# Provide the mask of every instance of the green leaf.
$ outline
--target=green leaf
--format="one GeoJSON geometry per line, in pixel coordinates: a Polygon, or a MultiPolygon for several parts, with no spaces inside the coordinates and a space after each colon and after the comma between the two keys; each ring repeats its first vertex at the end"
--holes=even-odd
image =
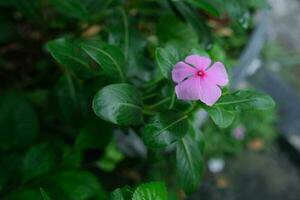
{"type": "Polygon", "coordinates": [[[212,5],[209,3],[202,0],[187,0],[185,1],[196,7],[203,10],[204,11],[212,15],[212,16],[219,17],[220,15],[219,11],[212,5]]]}
{"type": "Polygon", "coordinates": [[[108,172],[112,172],[116,167],[119,162],[124,159],[124,157],[122,153],[117,147],[113,138],[112,140],[105,150],[105,154],[102,157],[96,164],[98,167],[104,171],[108,172]]]}
{"type": "Polygon", "coordinates": [[[119,84],[115,84],[109,85],[101,89],[95,96],[93,100],[93,109],[96,115],[105,120],[113,123],[119,125],[138,125],[143,121],[142,104],[141,96],[138,90],[134,86],[124,83],[119,84]]]}
{"type": "Polygon", "coordinates": [[[149,183],[143,184],[138,187],[137,188],[134,192],[133,195],[132,200],[167,200],[168,198],[166,187],[162,182],[151,182],[149,183]]]}
{"type": "Polygon", "coordinates": [[[84,52],[73,42],[72,41],[65,38],[61,38],[48,42],[47,45],[48,50],[58,63],[62,65],[66,70],[69,70],[73,72],[80,78],[90,78],[94,76],[99,74],[100,70],[96,68],[94,68],[89,64],[88,59],[84,54],[84,52]]]}
{"type": "Polygon", "coordinates": [[[204,167],[203,160],[199,149],[196,143],[191,139],[190,135],[186,135],[186,136],[179,141],[178,141],[177,145],[176,154],[176,162],[178,173],[180,180],[181,184],[185,191],[189,194],[196,190],[198,188],[201,181],[202,176],[204,167]]]}
{"type": "Polygon", "coordinates": [[[103,70],[106,75],[121,82],[125,82],[125,75],[124,71],[125,63],[125,58],[122,52],[119,48],[116,47],[97,40],[93,40],[95,41],[86,41],[81,43],[80,45],[83,50],[96,62],[101,66],[103,70]]]}
{"type": "Polygon", "coordinates": [[[184,46],[190,48],[198,44],[198,38],[197,34],[192,28],[181,21],[174,16],[170,15],[166,15],[160,19],[158,26],[158,30],[157,34],[160,41],[164,42],[168,42],[169,41],[174,40],[184,46]]]}
{"type": "Polygon", "coordinates": [[[145,143],[148,147],[155,148],[160,148],[165,147],[170,144],[181,138],[188,132],[189,128],[188,119],[187,121],[188,116],[184,115],[177,111],[168,111],[170,112],[165,112],[158,115],[153,118],[151,122],[144,127],[143,135],[143,139],[145,143]]]}
{"type": "Polygon", "coordinates": [[[232,124],[233,121],[235,117],[235,112],[233,111],[227,110],[221,106],[216,106],[210,107],[206,106],[205,109],[208,113],[211,118],[214,122],[215,124],[222,128],[225,128],[232,124]]]}
{"type": "Polygon", "coordinates": [[[44,190],[43,188],[40,188],[40,191],[43,198],[43,200],[52,200],[50,198],[44,190]]]}
{"type": "Polygon", "coordinates": [[[94,116],[90,118],[84,124],[80,131],[78,136],[76,137],[75,144],[76,148],[81,149],[79,150],[92,149],[103,149],[106,147],[110,140],[113,134],[113,128],[111,124],[107,122],[102,120],[96,116],[94,116]],[[105,130],[106,131],[101,131],[101,130],[105,130]]]}
{"type": "Polygon", "coordinates": [[[168,79],[171,79],[171,72],[173,67],[176,63],[178,61],[178,57],[172,52],[169,49],[165,48],[166,49],[161,48],[157,48],[155,54],[155,56],[157,64],[158,65],[163,76],[168,79]]]}
{"type": "Polygon", "coordinates": [[[50,0],[50,2],[58,11],[67,16],[73,17],[78,19],[86,21],[90,19],[89,13],[84,3],[84,1],[78,0],[62,0],[64,1],[58,0],[50,0]]]}
{"type": "Polygon", "coordinates": [[[126,186],[122,188],[118,188],[113,191],[110,196],[110,200],[131,200],[132,192],[128,186],[126,186]]]}
{"type": "Polygon", "coordinates": [[[265,110],[273,108],[275,104],[274,100],[269,96],[265,94],[259,92],[251,91],[237,91],[235,93],[223,96],[220,99],[214,106],[222,106],[228,110],[228,109],[233,110],[265,110]]]}
{"type": "Polygon", "coordinates": [[[41,185],[47,192],[52,199],[61,200],[67,199],[70,200],[87,200],[92,199],[103,200],[107,199],[106,194],[104,190],[94,175],[88,172],[84,171],[72,170],[62,171],[52,175],[44,180],[44,184],[41,185]]]}
{"type": "Polygon", "coordinates": [[[49,146],[45,144],[43,144],[36,146],[32,147],[27,151],[22,164],[22,171],[23,179],[26,181],[43,174],[49,171],[55,164],[55,155],[53,151],[49,146]]]}
{"type": "Polygon", "coordinates": [[[1,131],[0,138],[0,149],[7,150],[13,148],[20,148],[32,144],[36,138],[38,133],[38,120],[36,114],[33,109],[31,105],[20,95],[14,93],[10,93],[5,95],[1,95],[0,102],[0,133],[1,131]]]}

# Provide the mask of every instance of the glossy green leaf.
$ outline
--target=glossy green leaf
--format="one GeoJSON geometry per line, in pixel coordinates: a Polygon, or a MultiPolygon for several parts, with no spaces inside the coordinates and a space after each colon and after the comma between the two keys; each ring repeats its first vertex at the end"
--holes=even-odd
{"type": "Polygon", "coordinates": [[[166,187],[162,182],[151,182],[149,183],[143,184],[137,187],[137,188],[134,192],[132,198],[132,200],[167,200],[168,198],[166,187]]]}
{"type": "Polygon", "coordinates": [[[122,52],[119,48],[116,47],[97,40],[93,40],[95,41],[86,41],[81,43],[80,45],[83,50],[96,62],[101,66],[106,75],[121,82],[125,82],[125,58],[122,52]]]}
{"type": "Polygon", "coordinates": [[[196,7],[212,15],[213,16],[217,17],[221,15],[220,14],[218,10],[211,4],[205,1],[201,0],[187,0],[185,1],[196,7]]]}
{"type": "Polygon", "coordinates": [[[235,93],[223,96],[220,99],[214,106],[220,106],[225,107],[228,111],[228,109],[235,110],[264,110],[274,108],[275,104],[274,100],[269,96],[265,94],[259,92],[251,91],[237,91],[235,93]]]}
{"type": "Polygon", "coordinates": [[[170,144],[181,138],[189,131],[188,116],[182,114],[178,111],[169,111],[160,114],[154,117],[151,122],[144,127],[143,135],[143,139],[145,143],[148,147],[155,148],[160,148],[165,147],[170,144]]]}
{"type": "Polygon", "coordinates": [[[115,124],[122,125],[135,125],[139,124],[143,121],[142,104],[141,96],[138,90],[134,86],[124,83],[119,84],[115,84],[109,85],[101,89],[95,96],[93,100],[93,109],[96,115],[105,120],[115,124]]]}
{"type": "Polygon", "coordinates": [[[26,152],[22,165],[22,171],[23,179],[26,181],[43,174],[47,172],[52,168],[54,167],[55,163],[55,155],[53,151],[49,146],[45,144],[43,144],[36,146],[32,147],[26,152]]]}
{"type": "Polygon", "coordinates": [[[155,53],[155,57],[157,65],[158,65],[161,72],[164,77],[168,79],[171,79],[171,72],[173,67],[179,60],[175,53],[170,51],[170,49],[165,48],[157,48],[155,53]]]}
{"type": "Polygon", "coordinates": [[[179,141],[178,140],[176,151],[176,162],[178,173],[180,180],[181,184],[185,191],[189,194],[198,189],[201,179],[203,173],[204,165],[202,156],[200,151],[196,142],[193,141],[189,135],[186,135],[186,136],[179,141]]]}
{"type": "Polygon", "coordinates": [[[205,109],[208,113],[211,118],[214,122],[215,124],[222,128],[225,128],[232,124],[233,121],[235,117],[235,112],[230,110],[227,110],[221,106],[215,106],[211,107],[205,107],[205,109]]]}
{"type": "Polygon", "coordinates": [[[58,0],[50,0],[50,2],[58,11],[67,16],[73,17],[82,20],[89,20],[90,16],[85,4],[84,5],[84,1],[78,0],[62,0],[64,1],[58,0]]]}
{"type": "Polygon", "coordinates": [[[122,188],[118,188],[113,191],[110,196],[110,200],[131,200],[132,192],[130,188],[126,186],[122,188]]]}
{"type": "Polygon", "coordinates": [[[13,148],[18,148],[26,146],[32,144],[36,138],[38,133],[38,121],[37,116],[31,105],[25,100],[23,96],[13,93],[1,95],[0,104],[0,133],[1,131],[0,138],[0,149],[7,150],[13,148]]]}
{"type": "Polygon", "coordinates": [[[66,70],[69,70],[75,73],[78,77],[83,78],[89,78],[99,74],[100,70],[96,68],[93,68],[89,63],[88,59],[85,55],[83,51],[72,41],[65,38],[61,38],[48,42],[47,45],[48,50],[50,53],[58,63],[62,65],[66,70]]]}

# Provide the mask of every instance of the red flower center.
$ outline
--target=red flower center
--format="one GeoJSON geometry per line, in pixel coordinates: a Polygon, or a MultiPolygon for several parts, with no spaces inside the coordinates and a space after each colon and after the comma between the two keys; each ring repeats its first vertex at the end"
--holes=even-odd
{"type": "Polygon", "coordinates": [[[202,77],[205,75],[205,71],[204,70],[200,70],[198,71],[197,71],[196,75],[202,77]]]}

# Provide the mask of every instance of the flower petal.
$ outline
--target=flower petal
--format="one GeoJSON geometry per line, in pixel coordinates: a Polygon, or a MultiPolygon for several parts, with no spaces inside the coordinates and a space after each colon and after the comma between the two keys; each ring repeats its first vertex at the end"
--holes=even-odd
{"type": "Polygon", "coordinates": [[[220,98],[221,94],[221,90],[216,84],[212,82],[208,79],[205,77],[203,78],[201,78],[200,85],[201,86],[200,93],[200,100],[204,103],[209,106],[211,106],[220,98]]]}
{"type": "Polygon", "coordinates": [[[178,99],[185,100],[196,100],[200,99],[200,89],[201,91],[200,82],[200,78],[195,76],[193,76],[189,78],[188,79],[181,82],[176,85],[175,90],[176,94],[178,99]]]}
{"type": "Polygon", "coordinates": [[[183,62],[179,62],[177,63],[176,63],[172,71],[172,77],[173,81],[177,83],[182,81],[186,78],[196,73],[196,69],[183,62]]]}
{"type": "Polygon", "coordinates": [[[206,72],[207,77],[206,78],[210,81],[220,86],[225,86],[228,82],[228,76],[225,68],[223,63],[219,62],[217,62],[213,64],[206,72]]]}
{"type": "Polygon", "coordinates": [[[211,63],[211,62],[210,58],[202,56],[196,55],[190,55],[185,58],[185,62],[194,66],[199,70],[205,70],[211,63]]]}

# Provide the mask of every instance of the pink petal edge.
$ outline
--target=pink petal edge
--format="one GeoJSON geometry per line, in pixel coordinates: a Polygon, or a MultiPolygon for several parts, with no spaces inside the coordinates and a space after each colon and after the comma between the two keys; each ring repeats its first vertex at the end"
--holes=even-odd
{"type": "Polygon", "coordinates": [[[211,59],[207,57],[196,55],[190,55],[185,58],[185,62],[194,66],[199,70],[205,70],[211,63],[211,59]]]}
{"type": "Polygon", "coordinates": [[[177,84],[175,88],[175,91],[178,99],[185,100],[199,100],[201,91],[200,80],[198,77],[194,76],[192,76],[192,77],[177,84]]]}
{"type": "Polygon", "coordinates": [[[172,78],[174,82],[178,83],[182,81],[186,78],[196,73],[196,69],[183,62],[179,62],[177,63],[176,63],[172,71],[172,78]]]}
{"type": "Polygon", "coordinates": [[[207,69],[206,74],[207,72],[207,79],[212,82],[220,86],[224,86],[227,85],[228,81],[228,77],[226,69],[223,63],[219,62],[215,62],[211,67],[207,69]]]}

